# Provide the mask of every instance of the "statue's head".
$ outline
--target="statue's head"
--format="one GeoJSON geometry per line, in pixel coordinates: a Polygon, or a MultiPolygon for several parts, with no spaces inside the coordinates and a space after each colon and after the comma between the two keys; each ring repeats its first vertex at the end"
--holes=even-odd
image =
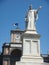
{"type": "Polygon", "coordinates": [[[29,10],[32,10],[32,3],[29,7],[29,10]]]}

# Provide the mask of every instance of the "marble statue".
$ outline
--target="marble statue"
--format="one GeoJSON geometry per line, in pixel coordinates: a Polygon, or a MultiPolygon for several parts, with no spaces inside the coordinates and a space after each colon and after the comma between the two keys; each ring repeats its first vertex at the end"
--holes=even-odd
{"type": "Polygon", "coordinates": [[[25,18],[26,24],[27,31],[28,30],[36,30],[35,25],[35,23],[38,19],[38,14],[39,10],[43,7],[40,6],[36,11],[36,9],[32,9],[32,5],[28,7],[30,8],[29,9],[25,18]]]}

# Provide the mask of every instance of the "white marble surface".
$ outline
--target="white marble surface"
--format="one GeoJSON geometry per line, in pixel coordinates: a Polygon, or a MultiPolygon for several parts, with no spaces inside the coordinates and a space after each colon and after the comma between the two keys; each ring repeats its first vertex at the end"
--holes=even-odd
{"type": "Polygon", "coordinates": [[[39,63],[27,62],[16,62],[16,65],[49,65],[49,63],[39,63]]]}
{"type": "Polygon", "coordinates": [[[26,27],[27,25],[27,30],[36,30],[35,24],[35,20],[37,20],[38,15],[39,14],[35,12],[38,10],[32,9],[30,10],[29,10],[26,16],[26,20],[27,24],[26,27]],[[35,16],[36,16],[36,17],[35,18],[35,16]]]}
{"type": "Polygon", "coordinates": [[[40,40],[37,38],[38,39],[34,38],[29,37],[31,38],[28,37],[29,35],[28,36],[23,38],[23,55],[29,55],[36,56],[40,56],[40,40]]]}

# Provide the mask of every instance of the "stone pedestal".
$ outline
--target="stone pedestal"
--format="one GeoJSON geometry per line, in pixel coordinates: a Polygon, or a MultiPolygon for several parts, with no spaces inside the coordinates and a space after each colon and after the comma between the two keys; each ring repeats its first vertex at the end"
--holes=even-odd
{"type": "Polygon", "coordinates": [[[49,63],[39,63],[27,62],[17,62],[16,65],[49,65],[49,63]]]}
{"type": "Polygon", "coordinates": [[[40,35],[38,34],[30,33],[26,33],[26,32],[22,35],[23,37],[23,56],[21,58],[20,62],[16,62],[16,65],[39,65],[43,65],[43,59],[40,55],[40,35]],[[36,63],[37,63],[38,64],[36,64],[36,63]]]}
{"type": "Polygon", "coordinates": [[[40,57],[30,56],[23,56],[22,55],[21,62],[27,62],[38,63],[43,63],[43,58],[39,56],[40,57]]]}

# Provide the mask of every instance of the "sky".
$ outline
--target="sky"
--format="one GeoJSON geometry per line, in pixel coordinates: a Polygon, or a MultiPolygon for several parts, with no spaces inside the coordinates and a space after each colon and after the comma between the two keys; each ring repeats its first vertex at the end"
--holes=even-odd
{"type": "Polygon", "coordinates": [[[42,6],[42,8],[39,12],[38,15],[38,19],[36,23],[37,32],[41,35],[40,39],[40,43],[41,47],[40,45],[41,49],[41,53],[43,54],[47,54],[49,50],[49,0],[0,0],[0,53],[2,51],[2,47],[5,42],[8,43],[10,42],[10,30],[16,29],[17,28],[12,25],[14,23],[18,23],[19,24],[19,28],[22,30],[25,30],[25,18],[26,12],[27,12],[30,5],[31,4],[32,4],[32,8],[36,9],[40,6],[42,6]]]}

